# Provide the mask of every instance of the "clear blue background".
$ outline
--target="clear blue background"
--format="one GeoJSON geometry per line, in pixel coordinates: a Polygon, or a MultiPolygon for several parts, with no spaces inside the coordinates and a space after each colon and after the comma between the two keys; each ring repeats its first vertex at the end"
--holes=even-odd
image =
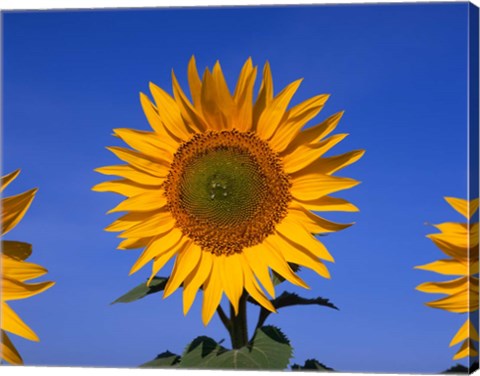
{"type": "Polygon", "coordinates": [[[39,186],[38,193],[28,214],[8,238],[31,242],[34,246],[33,260],[49,268],[48,278],[57,284],[44,294],[11,304],[42,338],[40,343],[13,338],[27,364],[47,365],[137,366],[167,349],[179,353],[192,338],[203,333],[216,339],[229,338],[216,317],[207,328],[201,323],[199,297],[189,315],[183,318],[180,291],[164,301],[159,293],[132,304],[108,305],[113,300],[149,276],[148,266],[130,278],[127,273],[141,251],[117,251],[118,238],[102,229],[116,217],[104,213],[121,200],[116,195],[91,192],[91,186],[106,179],[92,169],[118,162],[104,147],[121,143],[110,135],[115,127],[149,129],[138,100],[138,92],[148,92],[149,80],[171,91],[170,71],[173,67],[185,86],[187,62],[193,53],[201,70],[219,59],[232,88],[243,63],[250,55],[261,68],[267,59],[271,63],[276,91],[298,77],[305,77],[294,103],[320,93],[333,94],[315,123],[340,110],[347,110],[337,130],[351,135],[333,150],[335,154],[362,148],[368,151],[362,160],[339,174],[362,180],[362,185],[338,195],[354,202],[362,210],[358,213],[326,213],[327,218],[357,223],[347,230],[328,236],[324,240],[337,262],[331,265],[332,280],[325,280],[305,270],[302,275],[312,287],[311,292],[284,286],[311,298],[318,295],[331,299],[341,311],[316,306],[291,308],[271,317],[270,323],[280,326],[295,346],[294,361],[299,363],[313,356],[334,369],[348,371],[440,372],[455,364],[449,342],[466,318],[460,315],[428,308],[423,303],[434,297],[414,290],[419,283],[440,278],[436,274],[412,268],[442,257],[442,253],[425,237],[436,230],[425,223],[462,220],[443,200],[443,196],[467,197],[467,3],[419,5],[362,5],[207,9],[4,13],[3,172],[21,168],[22,174],[8,190],[8,195],[39,186]]]}

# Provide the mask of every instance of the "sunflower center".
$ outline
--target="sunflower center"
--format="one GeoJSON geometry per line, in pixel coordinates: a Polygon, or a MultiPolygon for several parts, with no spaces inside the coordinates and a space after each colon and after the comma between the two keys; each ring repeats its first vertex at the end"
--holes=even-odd
{"type": "Polygon", "coordinates": [[[288,204],[291,199],[289,178],[284,172],[280,159],[270,148],[267,143],[261,140],[254,133],[241,133],[235,130],[198,134],[189,141],[181,145],[175,154],[171,169],[164,186],[169,208],[178,226],[184,234],[192,239],[205,250],[218,254],[230,254],[262,242],[264,238],[273,233],[276,224],[286,216],[288,204]]]}
{"type": "Polygon", "coordinates": [[[191,214],[209,221],[213,224],[220,225],[235,225],[246,220],[250,220],[255,213],[255,209],[264,194],[261,189],[265,187],[265,179],[260,175],[255,161],[241,149],[224,147],[220,146],[201,155],[186,164],[182,178],[182,183],[180,187],[183,205],[191,214]]]}

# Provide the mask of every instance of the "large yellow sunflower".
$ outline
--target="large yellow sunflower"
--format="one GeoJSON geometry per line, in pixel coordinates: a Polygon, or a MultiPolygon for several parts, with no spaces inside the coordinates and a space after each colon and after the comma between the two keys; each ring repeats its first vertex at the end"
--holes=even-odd
{"type": "MultiPolygon", "coordinates": [[[[54,282],[26,283],[28,281],[44,275],[48,271],[37,264],[24,262],[31,254],[32,248],[30,244],[22,242],[3,240],[3,236],[15,227],[24,216],[34,198],[37,188],[14,196],[2,198],[2,251],[0,259],[1,272],[0,287],[1,315],[1,333],[0,358],[14,365],[23,364],[23,360],[11,341],[6,332],[14,334],[33,341],[39,341],[37,336],[8,305],[7,301],[23,299],[39,294],[52,286],[54,282]]],[[[1,178],[1,193],[16,177],[21,170],[17,170],[1,178]]]]}
{"type": "MultiPolygon", "coordinates": [[[[470,219],[478,209],[478,199],[470,201],[446,196],[446,201],[457,211],[467,219],[467,223],[446,222],[435,226],[441,233],[427,235],[441,251],[446,254],[449,258],[436,261],[416,268],[435,272],[444,275],[462,276],[452,280],[441,282],[427,282],[417,286],[417,290],[428,293],[443,294],[447,296],[425,304],[431,307],[457,313],[470,313],[479,310],[479,282],[478,278],[479,266],[479,253],[478,222],[471,223],[470,219]]],[[[466,321],[450,342],[450,347],[463,342],[453,359],[459,359],[479,355],[473,341],[478,342],[479,338],[476,326],[472,324],[468,316],[466,321]]]]}
{"type": "Polygon", "coordinates": [[[192,102],[188,99],[173,73],[173,97],[154,84],[149,84],[154,103],[144,94],[140,94],[141,104],[153,131],[141,131],[123,128],[114,130],[115,134],[132,148],[114,147],[107,148],[127,164],[97,168],[98,173],[116,175],[122,179],[97,184],[93,190],[119,193],[127,198],[109,212],[128,212],[107,227],[107,231],[122,231],[119,249],[146,248],[130,271],[135,272],[153,259],[151,278],[172,258],[177,257],[163,295],[168,296],[183,284],[184,314],[188,312],[200,287],[204,294],[202,318],[205,325],[209,322],[225,293],[237,314],[240,298],[244,291],[265,308],[275,311],[258,282],[273,297],[275,293],[270,274],[270,268],[295,285],[309,288],[293,270],[289,263],[304,266],[329,279],[329,273],[323,261],[333,262],[333,258],[322,243],[313,235],[341,230],[350,225],[333,223],[316,215],[310,211],[357,211],[356,207],[345,200],[327,195],[358,185],[358,180],[331,176],[335,172],[359,159],[365,151],[358,150],[335,156],[324,157],[325,153],[348,135],[344,133],[327,137],[336,127],[344,112],[337,113],[319,124],[305,130],[304,126],[320,112],[329,96],[324,94],[316,96],[288,109],[289,103],[302,81],[297,79],[275,95],[269,64],[265,64],[260,90],[255,100],[253,90],[258,71],[249,58],[244,65],[232,96],[229,90],[219,63],[212,70],[206,69],[201,80],[193,56],[188,67],[188,79],[192,102]]]}

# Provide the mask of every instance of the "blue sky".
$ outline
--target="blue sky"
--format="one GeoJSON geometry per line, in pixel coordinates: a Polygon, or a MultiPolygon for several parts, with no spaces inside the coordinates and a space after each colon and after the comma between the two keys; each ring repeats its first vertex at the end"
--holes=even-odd
{"type": "Polygon", "coordinates": [[[294,103],[324,92],[332,95],[316,122],[340,110],[347,110],[336,131],[351,135],[334,149],[334,154],[362,148],[367,150],[362,160],[342,171],[340,175],[357,178],[363,184],[338,195],[354,202],[361,209],[359,213],[326,213],[326,218],[357,224],[324,240],[337,262],[330,266],[332,280],[325,280],[307,271],[302,272],[312,291],[288,288],[310,298],[319,295],[331,299],[341,311],[318,307],[293,307],[271,317],[270,323],[280,326],[295,347],[295,363],[314,357],[340,371],[440,372],[454,364],[450,340],[466,318],[423,306],[432,297],[414,290],[420,282],[438,279],[437,275],[412,268],[442,257],[440,251],[424,236],[435,231],[425,223],[462,220],[442,198],[446,196],[466,197],[467,87],[467,3],[450,4],[365,5],[163,10],[4,13],[3,172],[23,169],[7,195],[38,186],[39,191],[27,216],[7,238],[27,241],[35,245],[32,260],[45,266],[56,285],[44,294],[11,304],[42,338],[40,344],[13,338],[28,365],[57,365],[137,366],[167,349],[180,354],[191,339],[202,334],[218,339],[228,338],[216,317],[207,328],[201,323],[199,298],[188,316],[183,318],[179,291],[164,301],[159,294],[131,304],[109,306],[110,302],[148,277],[149,267],[128,278],[128,272],[140,251],[117,251],[118,238],[102,229],[116,217],[104,213],[121,200],[116,195],[91,192],[90,187],[105,179],[92,169],[118,162],[104,147],[120,143],[110,135],[113,128],[149,129],[138,100],[138,92],[147,92],[149,80],[170,91],[170,72],[173,67],[182,84],[186,84],[186,66],[193,53],[201,70],[219,59],[231,88],[243,63],[251,55],[255,64],[271,63],[276,91],[295,79],[305,77],[294,103]]]}

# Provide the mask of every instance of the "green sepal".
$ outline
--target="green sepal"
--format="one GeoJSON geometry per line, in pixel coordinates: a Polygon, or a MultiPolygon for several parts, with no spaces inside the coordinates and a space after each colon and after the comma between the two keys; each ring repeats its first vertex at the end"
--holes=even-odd
{"type": "Polygon", "coordinates": [[[139,285],[134,288],[111,303],[111,304],[120,303],[127,303],[135,301],[141,299],[150,294],[156,293],[164,290],[168,280],[168,277],[154,277],[151,282],[149,286],[147,286],[146,282],[139,285]]]}
{"type": "MultiPolygon", "coordinates": [[[[273,285],[276,286],[284,282],[286,280],[281,275],[272,270],[272,275],[271,277],[273,285]]],[[[296,264],[292,263],[288,263],[288,264],[292,270],[296,273],[299,271],[300,271],[300,266],[296,264]]]]}

